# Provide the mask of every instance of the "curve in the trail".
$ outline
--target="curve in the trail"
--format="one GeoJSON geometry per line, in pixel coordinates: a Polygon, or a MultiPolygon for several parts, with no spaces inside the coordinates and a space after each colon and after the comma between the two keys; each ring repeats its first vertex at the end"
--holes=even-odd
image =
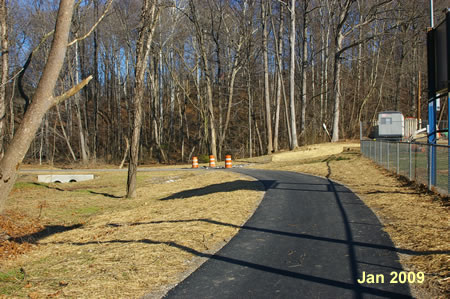
{"type": "MultiPolygon", "coordinates": [[[[391,282],[394,274],[403,271],[399,262],[396,249],[374,213],[352,192],[348,188],[327,179],[291,172],[241,169],[236,171],[256,178],[264,184],[266,191],[264,198],[254,214],[230,242],[182,282],[167,293],[165,298],[410,298],[409,285],[391,282]]],[[[191,250],[201,256],[207,255],[191,250]]],[[[217,222],[216,225],[230,225],[217,222]]]]}

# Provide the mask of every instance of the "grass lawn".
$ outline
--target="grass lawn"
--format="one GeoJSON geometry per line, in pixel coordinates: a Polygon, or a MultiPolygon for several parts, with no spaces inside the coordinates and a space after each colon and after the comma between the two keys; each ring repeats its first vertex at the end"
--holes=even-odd
{"type": "Polygon", "coordinates": [[[236,226],[242,225],[255,209],[263,194],[263,186],[254,180],[230,172],[201,170],[193,172],[168,171],[138,173],[138,195],[136,199],[124,199],[127,172],[97,172],[95,180],[68,184],[45,184],[36,182],[36,175],[23,175],[15,185],[7,205],[7,212],[0,221],[2,228],[10,231],[14,239],[0,243],[0,296],[41,298],[51,296],[97,298],[139,297],[152,291],[157,292],[180,280],[184,272],[195,266],[200,261],[195,252],[210,253],[216,251],[237,232],[236,226]]]}

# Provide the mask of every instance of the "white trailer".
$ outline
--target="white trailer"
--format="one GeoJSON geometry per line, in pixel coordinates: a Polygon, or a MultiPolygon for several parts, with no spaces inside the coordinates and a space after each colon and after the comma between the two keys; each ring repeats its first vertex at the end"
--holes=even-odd
{"type": "Polygon", "coordinates": [[[378,138],[391,138],[396,139],[405,137],[405,126],[404,117],[401,112],[393,111],[387,111],[378,113],[378,138]]]}

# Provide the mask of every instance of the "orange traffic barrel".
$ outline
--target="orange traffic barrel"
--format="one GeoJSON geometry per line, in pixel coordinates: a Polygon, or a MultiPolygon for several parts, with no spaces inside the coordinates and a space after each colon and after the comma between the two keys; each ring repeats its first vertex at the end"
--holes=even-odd
{"type": "Polygon", "coordinates": [[[193,157],[192,160],[192,168],[198,168],[198,159],[197,157],[193,157]]]}
{"type": "Polygon", "coordinates": [[[226,155],[225,158],[225,168],[232,168],[232,162],[231,155],[226,155]]]}
{"type": "Polygon", "coordinates": [[[210,156],[209,161],[209,167],[213,167],[217,166],[215,164],[215,159],[214,155],[210,155],[209,158],[210,156]]]}

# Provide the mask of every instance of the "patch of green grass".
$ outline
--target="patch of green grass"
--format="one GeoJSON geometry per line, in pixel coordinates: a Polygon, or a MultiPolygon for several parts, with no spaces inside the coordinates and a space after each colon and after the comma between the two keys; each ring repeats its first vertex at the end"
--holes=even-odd
{"type": "Polygon", "coordinates": [[[38,188],[48,188],[48,185],[42,183],[26,182],[17,182],[14,184],[14,188],[17,189],[21,189],[38,188]]]}
{"type": "Polygon", "coordinates": [[[25,276],[24,271],[20,268],[16,268],[4,272],[0,271],[0,294],[3,295],[11,296],[17,294],[18,291],[22,290],[25,282],[24,281],[25,276]]]}
{"type": "Polygon", "coordinates": [[[4,285],[1,285],[0,288],[0,295],[13,296],[13,295],[17,296],[19,291],[23,290],[23,283],[19,284],[8,283],[4,285]]]}
{"type": "Polygon", "coordinates": [[[75,210],[74,213],[79,214],[87,215],[91,215],[97,213],[102,208],[95,206],[90,206],[81,208],[75,210]]]}
{"type": "Polygon", "coordinates": [[[81,193],[92,194],[92,191],[91,190],[83,189],[75,189],[77,190],[73,190],[73,192],[81,193]]]}
{"type": "Polygon", "coordinates": [[[12,269],[8,271],[4,272],[1,272],[0,270],[0,282],[16,281],[20,281],[23,280],[25,275],[23,270],[20,268],[16,268],[18,269],[12,269]]]}

